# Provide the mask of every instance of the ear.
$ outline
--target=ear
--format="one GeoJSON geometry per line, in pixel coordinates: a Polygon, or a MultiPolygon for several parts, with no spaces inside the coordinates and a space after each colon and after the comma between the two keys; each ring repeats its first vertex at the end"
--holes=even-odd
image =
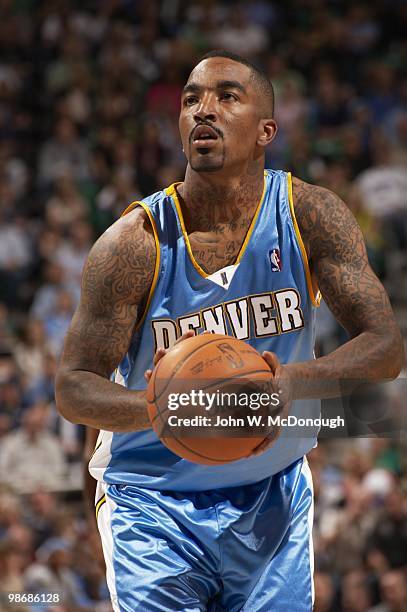
{"type": "Polygon", "coordinates": [[[256,143],[260,146],[265,147],[271,143],[275,136],[277,132],[277,125],[274,119],[261,119],[259,123],[258,130],[258,137],[256,143]]]}

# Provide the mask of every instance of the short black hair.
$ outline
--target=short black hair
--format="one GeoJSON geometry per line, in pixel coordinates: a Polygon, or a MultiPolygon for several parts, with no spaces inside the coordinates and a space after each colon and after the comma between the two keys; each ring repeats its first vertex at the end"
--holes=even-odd
{"type": "Polygon", "coordinates": [[[225,50],[214,50],[207,53],[202,57],[199,60],[196,65],[207,59],[217,57],[226,58],[246,66],[251,70],[251,78],[256,87],[263,97],[265,103],[263,112],[269,117],[273,117],[274,111],[274,91],[272,83],[265,72],[250,61],[243,57],[225,50]]]}

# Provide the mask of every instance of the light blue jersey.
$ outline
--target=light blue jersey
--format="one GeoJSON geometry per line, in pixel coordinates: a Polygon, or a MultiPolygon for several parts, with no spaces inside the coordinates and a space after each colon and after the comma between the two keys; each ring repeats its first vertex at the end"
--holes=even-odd
{"type": "MultiPolygon", "coordinates": [[[[305,250],[294,215],[291,175],[281,171],[266,170],[263,194],[248,232],[235,263],[211,275],[206,274],[194,259],[182,216],[175,184],[128,208],[142,205],[148,215],[154,230],[158,252],[154,278],[145,313],[133,337],[129,351],[117,369],[115,381],[133,390],[145,389],[144,371],[151,368],[155,350],[160,346],[170,347],[185,330],[192,329],[198,334],[204,331],[232,335],[247,342],[260,352],[267,350],[276,353],[282,364],[313,359],[315,307],[319,304],[319,295],[313,288],[305,250]]],[[[316,443],[317,430],[286,427],[272,447],[261,455],[220,466],[198,465],[178,457],[162,444],[152,429],[131,433],[101,432],[95,452],[90,464],[90,472],[98,480],[115,485],[126,483],[149,489],[177,491],[200,491],[247,485],[257,482],[281,471],[306,454],[316,443]]],[[[305,417],[316,417],[319,413],[319,401],[302,400],[293,402],[290,414],[305,417]]]]}

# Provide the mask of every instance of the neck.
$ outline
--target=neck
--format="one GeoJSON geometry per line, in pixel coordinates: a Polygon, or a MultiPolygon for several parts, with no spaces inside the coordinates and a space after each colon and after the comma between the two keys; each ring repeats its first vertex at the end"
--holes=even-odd
{"type": "Polygon", "coordinates": [[[196,173],[188,164],[184,182],[177,189],[182,201],[184,215],[189,231],[208,231],[222,224],[229,223],[240,218],[251,217],[256,209],[262,195],[264,184],[264,160],[262,159],[250,164],[242,174],[226,176],[222,173],[196,173]]]}

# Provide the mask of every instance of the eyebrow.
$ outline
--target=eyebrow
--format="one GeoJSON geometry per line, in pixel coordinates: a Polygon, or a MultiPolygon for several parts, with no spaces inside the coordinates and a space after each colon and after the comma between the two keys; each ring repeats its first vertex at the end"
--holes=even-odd
{"type": "MultiPolygon", "coordinates": [[[[225,89],[236,89],[240,91],[245,94],[247,93],[245,88],[239,81],[229,80],[223,80],[217,82],[215,88],[210,88],[220,90],[225,89]]],[[[198,93],[204,89],[201,85],[196,83],[192,82],[188,84],[183,88],[183,93],[198,93]]]]}

